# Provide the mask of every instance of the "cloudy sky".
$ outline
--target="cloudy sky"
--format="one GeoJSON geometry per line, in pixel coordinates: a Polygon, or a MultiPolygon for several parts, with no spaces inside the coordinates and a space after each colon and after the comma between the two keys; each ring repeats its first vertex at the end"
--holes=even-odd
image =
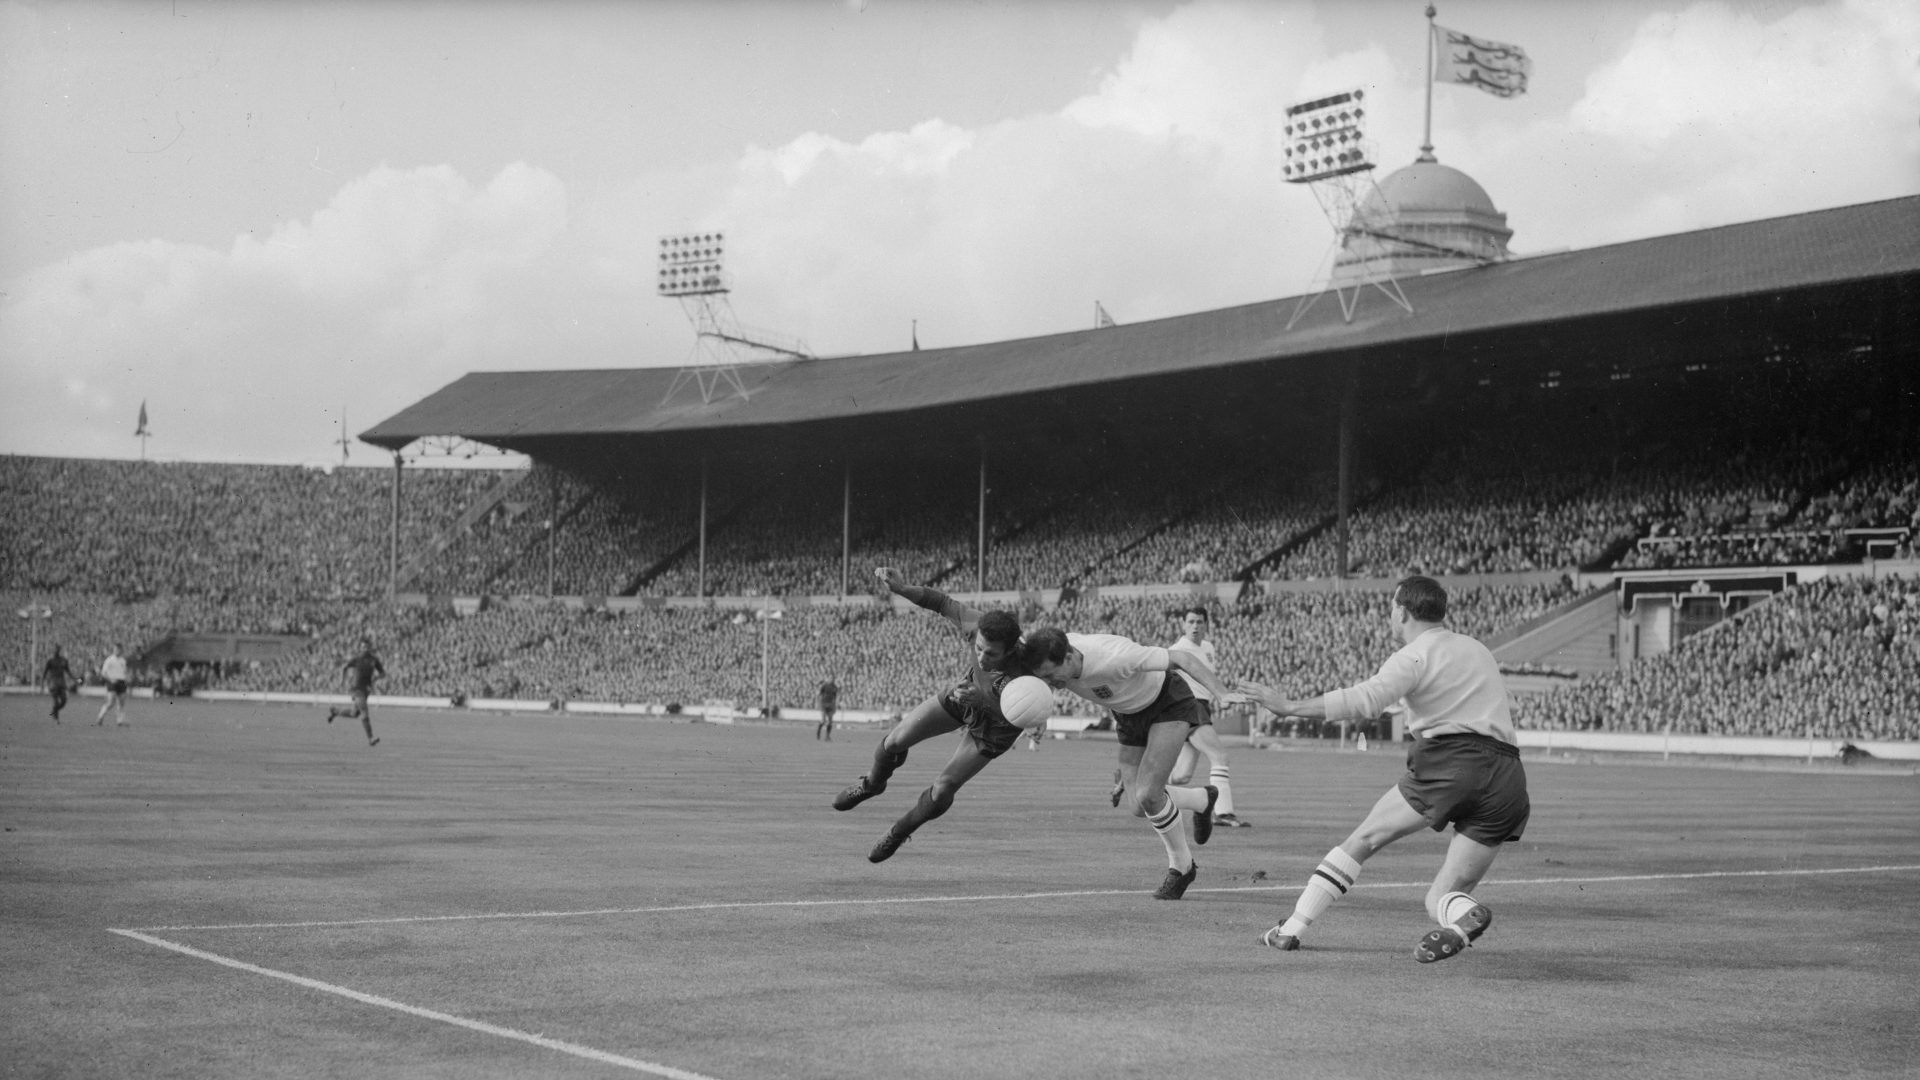
{"type": "MultiPolygon", "coordinates": [[[[1358,86],[1369,92],[1371,139],[1385,171],[1414,159],[1424,105],[1426,18],[1418,0],[1050,0],[732,0],[724,3],[604,0],[0,1],[0,453],[136,458],[135,415],[146,402],[156,460],[337,462],[343,410],[351,434],[470,371],[680,365],[693,355],[693,332],[677,303],[653,295],[659,236],[723,229],[740,320],[802,339],[820,356],[903,350],[915,321],[924,347],[964,344],[1090,327],[1096,300],[1122,323],[1293,295],[1313,288],[1333,237],[1310,191],[1280,182],[1280,111],[1292,101],[1358,86]]],[[[1508,217],[1516,253],[1584,247],[1920,192],[1920,6],[1905,0],[1735,2],[1440,0],[1440,25],[1525,47],[1534,63],[1529,93],[1503,100],[1460,86],[1432,91],[1436,156],[1476,177],[1508,217]]],[[[351,460],[374,465],[385,455],[359,444],[351,460]]]]}

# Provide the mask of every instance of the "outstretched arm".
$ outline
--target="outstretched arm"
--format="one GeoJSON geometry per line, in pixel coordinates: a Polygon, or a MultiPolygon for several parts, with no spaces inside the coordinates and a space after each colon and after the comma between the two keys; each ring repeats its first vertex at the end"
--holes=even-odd
{"type": "Polygon", "coordinates": [[[1323,699],[1318,697],[1298,700],[1288,699],[1281,695],[1278,690],[1261,684],[1242,681],[1236,684],[1246,698],[1268,709],[1277,715],[1310,718],[1325,718],[1325,709],[1323,699]]]}
{"type": "Polygon", "coordinates": [[[952,621],[963,631],[971,631],[977,622],[980,612],[954,600],[943,592],[930,586],[908,584],[895,567],[879,567],[874,570],[876,578],[893,593],[920,607],[940,614],[952,621]]]}
{"type": "Polygon", "coordinates": [[[1170,670],[1181,672],[1200,684],[1222,704],[1230,704],[1240,700],[1213,672],[1199,655],[1179,647],[1168,647],[1167,652],[1170,670]]]}

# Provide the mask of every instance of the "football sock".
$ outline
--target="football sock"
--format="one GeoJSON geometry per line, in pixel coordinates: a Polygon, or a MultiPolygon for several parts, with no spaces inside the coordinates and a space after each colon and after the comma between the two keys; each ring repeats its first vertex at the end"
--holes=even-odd
{"type": "Polygon", "coordinates": [[[1207,797],[1203,788],[1174,786],[1170,785],[1165,788],[1169,805],[1196,812],[1206,809],[1207,797]]]}
{"type": "Polygon", "coordinates": [[[892,830],[896,834],[904,836],[912,835],[924,822],[940,817],[951,807],[953,799],[950,795],[944,799],[935,798],[934,789],[930,786],[921,793],[915,805],[911,808],[897,821],[892,830]]]}
{"type": "Polygon", "coordinates": [[[873,763],[868,775],[868,782],[870,787],[884,787],[887,781],[896,769],[907,760],[907,750],[889,751],[884,740],[876,747],[873,763]]]}
{"type": "Polygon", "coordinates": [[[1335,846],[1320,863],[1302,891],[1292,914],[1282,926],[1282,933],[1297,937],[1331,906],[1333,902],[1348,891],[1357,878],[1362,866],[1341,848],[1335,846]]]}
{"type": "Polygon", "coordinates": [[[1209,783],[1218,790],[1218,797],[1215,808],[1216,814],[1234,814],[1228,767],[1224,762],[1210,766],[1209,783]]]}
{"type": "Polygon", "coordinates": [[[1459,920],[1478,903],[1472,896],[1464,892],[1455,891],[1445,894],[1438,902],[1438,910],[1432,913],[1441,926],[1456,927],[1459,920]]]}
{"type": "MultiPolygon", "coordinates": [[[[1169,797],[1159,811],[1148,816],[1148,822],[1161,839],[1167,850],[1170,868],[1183,872],[1192,865],[1193,858],[1185,830],[1182,826],[1181,808],[1169,797]]],[[[1169,789],[1170,793],[1175,790],[1192,790],[1188,789],[1169,789]]]]}

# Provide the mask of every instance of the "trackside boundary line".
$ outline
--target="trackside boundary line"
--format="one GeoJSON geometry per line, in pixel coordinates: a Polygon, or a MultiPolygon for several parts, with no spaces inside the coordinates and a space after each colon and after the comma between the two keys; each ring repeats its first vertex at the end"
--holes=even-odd
{"type": "MultiPolygon", "coordinates": [[[[1142,894],[1139,889],[1103,889],[975,895],[721,902],[644,907],[438,915],[285,922],[151,926],[140,929],[155,932],[286,929],[304,929],[424,923],[526,919],[572,918],[750,909],[1019,901],[1142,894]]],[[[1573,885],[1718,879],[1884,873],[1920,871],[1920,864],[1894,864],[1857,867],[1690,872],[1550,878],[1488,879],[1481,884],[1492,887],[1573,885]]],[[[1189,893],[1297,893],[1301,885],[1264,885],[1189,889],[1189,893]]],[[[1355,891],[1430,887],[1431,881],[1412,882],[1360,882],[1354,886],[1355,891]]],[[[136,930],[110,929],[113,933],[141,937],[136,930]]]]}
{"type": "Polygon", "coordinates": [[[264,967],[132,930],[114,929],[110,932],[154,946],[249,973],[279,979],[305,988],[346,998],[364,1004],[396,1011],[417,1017],[523,1043],[593,1061],[672,1080],[716,1080],[705,1075],[665,1065],[640,1060],[568,1042],[420,1007],[284,971],[264,967]]]}

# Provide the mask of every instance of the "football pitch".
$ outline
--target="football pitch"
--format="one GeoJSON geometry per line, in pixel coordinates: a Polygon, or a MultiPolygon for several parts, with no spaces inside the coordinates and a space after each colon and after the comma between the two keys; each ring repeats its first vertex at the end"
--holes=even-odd
{"type": "Polygon", "coordinates": [[[1114,742],[1061,740],[996,761],[888,863],[869,865],[865,853],[946,760],[954,735],[917,747],[886,793],[845,814],[828,800],[865,769],[879,731],[844,729],[825,744],[811,727],[381,710],[372,749],[353,720],[326,724],[319,709],[135,700],[129,728],[93,726],[99,699],[78,699],[55,727],[41,698],[0,698],[1,1075],[28,1077],[266,1077],[1099,1078],[1796,1077],[1920,1076],[1920,779],[1909,773],[1528,761],[1534,820],[1477,894],[1496,914],[1490,933],[1460,958],[1422,966],[1410,954],[1429,924],[1420,902],[1445,842],[1425,833],[1383,851],[1295,954],[1257,944],[1321,858],[1400,772],[1398,752],[1233,751],[1236,809],[1255,827],[1216,833],[1185,901],[1153,901],[1166,858],[1151,830],[1107,801],[1114,742]]]}

